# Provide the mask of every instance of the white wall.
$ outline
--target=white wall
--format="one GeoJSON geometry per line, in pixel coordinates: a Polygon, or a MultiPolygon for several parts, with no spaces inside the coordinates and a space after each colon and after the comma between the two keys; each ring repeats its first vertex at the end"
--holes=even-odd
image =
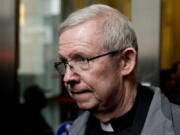
{"type": "Polygon", "coordinates": [[[149,82],[156,85],[159,85],[159,67],[160,39],[160,0],[132,0],[132,21],[137,35],[139,47],[139,75],[141,80],[147,82],[149,82]]]}

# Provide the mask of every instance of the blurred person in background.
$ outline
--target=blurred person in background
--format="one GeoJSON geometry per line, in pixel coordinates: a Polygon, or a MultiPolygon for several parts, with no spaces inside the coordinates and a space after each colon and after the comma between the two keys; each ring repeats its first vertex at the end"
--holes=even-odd
{"type": "Polygon", "coordinates": [[[180,78],[179,74],[180,75],[178,70],[180,69],[178,68],[180,63],[178,62],[177,62],[172,66],[173,67],[167,70],[163,70],[161,73],[161,79],[160,83],[161,82],[160,86],[161,88],[163,93],[168,97],[170,101],[176,104],[180,105],[180,78]]]}
{"type": "Polygon", "coordinates": [[[51,128],[48,124],[44,118],[41,113],[42,109],[47,106],[47,100],[44,94],[42,89],[37,85],[33,85],[28,87],[27,88],[24,93],[24,97],[25,103],[23,104],[22,105],[20,113],[20,116],[19,116],[21,120],[20,122],[21,134],[24,135],[53,135],[53,132],[51,128]]]}

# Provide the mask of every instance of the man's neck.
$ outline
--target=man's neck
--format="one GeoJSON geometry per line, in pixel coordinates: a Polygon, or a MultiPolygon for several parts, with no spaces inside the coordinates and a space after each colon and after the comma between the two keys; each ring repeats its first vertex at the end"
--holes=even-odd
{"type": "MultiPolygon", "coordinates": [[[[123,99],[120,99],[123,101],[119,101],[119,105],[118,103],[114,108],[111,108],[110,112],[109,110],[102,112],[95,112],[93,113],[97,119],[98,119],[102,122],[105,123],[113,119],[115,119],[123,115],[129,111],[132,107],[134,103],[137,92],[137,85],[136,83],[132,84],[131,84],[127,82],[128,83],[124,83],[123,90],[124,90],[124,94],[123,99]]],[[[122,92],[122,90],[119,91],[122,92]]]]}

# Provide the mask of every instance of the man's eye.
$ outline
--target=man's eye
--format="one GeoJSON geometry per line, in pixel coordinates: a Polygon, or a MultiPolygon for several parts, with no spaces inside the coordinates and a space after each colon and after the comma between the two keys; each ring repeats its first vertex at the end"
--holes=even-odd
{"type": "Polygon", "coordinates": [[[87,61],[87,58],[81,57],[80,60],[83,61],[87,61]]]}
{"type": "Polygon", "coordinates": [[[76,57],[78,58],[73,59],[78,62],[82,62],[87,61],[87,58],[81,57],[76,57]]]}

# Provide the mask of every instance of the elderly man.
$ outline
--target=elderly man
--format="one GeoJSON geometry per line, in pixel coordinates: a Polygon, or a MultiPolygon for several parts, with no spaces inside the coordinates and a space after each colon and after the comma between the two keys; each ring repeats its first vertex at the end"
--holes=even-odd
{"type": "Polygon", "coordinates": [[[76,101],[79,108],[86,110],[85,113],[80,116],[75,121],[69,131],[69,135],[149,135],[174,135],[176,130],[177,124],[173,120],[174,115],[171,110],[171,103],[161,94],[159,89],[154,87],[146,87],[141,85],[136,78],[137,57],[138,49],[136,36],[129,20],[117,10],[105,5],[96,4],[79,10],[71,14],[61,25],[59,31],[59,46],[58,53],[61,61],[54,64],[56,68],[61,74],[64,74],[64,83],[71,97],[76,101]]]}

